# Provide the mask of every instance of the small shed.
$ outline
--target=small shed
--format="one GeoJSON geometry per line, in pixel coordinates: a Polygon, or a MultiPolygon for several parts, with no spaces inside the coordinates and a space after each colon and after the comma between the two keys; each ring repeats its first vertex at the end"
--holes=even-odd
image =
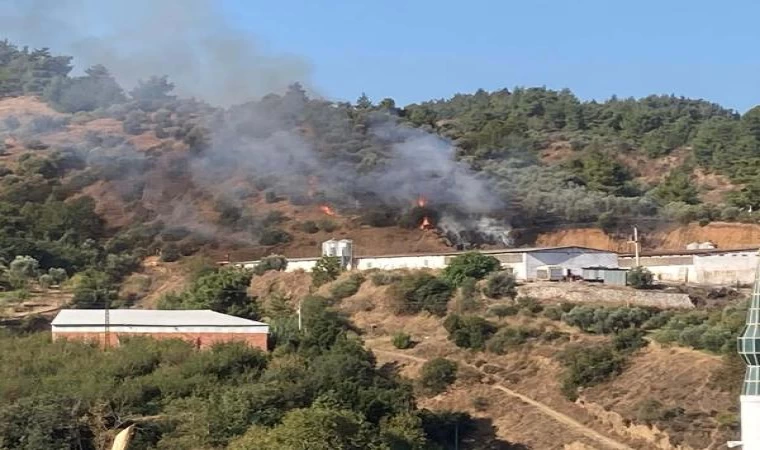
{"type": "Polygon", "coordinates": [[[52,323],[52,340],[65,339],[95,342],[105,346],[118,346],[121,338],[132,336],[147,336],[156,339],[181,339],[189,342],[199,348],[207,348],[217,343],[228,342],[240,342],[266,351],[269,329],[268,324],[207,310],[162,310],[114,309],[110,310],[80,309],[66,309],[60,311],[52,323]]]}
{"type": "Polygon", "coordinates": [[[623,286],[627,285],[627,270],[618,268],[605,268],[600,270],[601,274],[603,283],[608,285],[623,286]]]}

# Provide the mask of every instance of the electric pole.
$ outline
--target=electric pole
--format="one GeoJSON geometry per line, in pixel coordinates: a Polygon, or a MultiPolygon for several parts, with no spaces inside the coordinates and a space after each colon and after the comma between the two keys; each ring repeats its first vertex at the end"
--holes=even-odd
{"type": "Polygon", "coordinates": [[[629,241],[629,243],[633,243],[635,247],[635,265],[636,267],[640,267],[640,243],[639,239],[637,226],[633,227],[634,232],[633,239],[629,241]]]}
{"type": "MultiPolygon", "coordinates": [[[[104,349],[109,348],[110,334],[110,308],[108,296],[106,294],[104,301],[104,349]]],[[[100,290],[98,286],[95,292],[96,299],[100,290]]]]}
{"type": "Polygon", "coordinates": [[[302,306],[302,301],[299,299],[297,311],[298,321],[298,330],[301,331],[302,331],[302,311],[301,304],[302,306]]]}

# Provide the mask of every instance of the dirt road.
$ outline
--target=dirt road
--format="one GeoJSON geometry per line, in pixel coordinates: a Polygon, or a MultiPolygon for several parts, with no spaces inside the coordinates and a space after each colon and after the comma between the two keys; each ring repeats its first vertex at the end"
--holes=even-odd
{"type": "MultiPolygon", "coordinates": [[[[500,384],[493,384],[492,387],[510,396],[514,397],[535,408],[546,415],[563,424],[577,431],[587,437],[601,444],[606,448],[618,450],[633,450],[631,447],[607,437],[564,414],[544,404],[512,390],[500,384]]],[[[404,359],[422,363],[426,362],[426,359],[402,353],[370,347],[372,351],[378,354],[383,354],[393,358],[404,359]]],[[[460,361],[456,361],[460,364],[465,365],[483,373],[478,367],[460,361]]]]}

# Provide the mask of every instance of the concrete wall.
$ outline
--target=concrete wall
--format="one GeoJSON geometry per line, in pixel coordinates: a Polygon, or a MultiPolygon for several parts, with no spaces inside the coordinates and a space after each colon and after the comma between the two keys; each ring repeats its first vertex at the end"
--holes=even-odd
{"type": "Polygon", "coordinates": [[[737,252],[732,253],[695,256],[695,269],[697,282],[707,284],[753,284],[755,277],[755,272],[758,266],[758,256],[756,252],[737,252]]]}
{"type": "MultiPolygon", "coordinates": [[[[675,283],[693,283],[711,285],[749,284],[753,283],[758,263],[758,257],[756,252],[749,251],[696,255],[686,258],[664,257],[652,257],[642,258],[641,264],[655,275],[656,280],[675,283]],[[690,260],[691,264],[673,264],[672,261],[681,261],[690,260]]],[[[634,257],[619,258],[621,266],[630,267],[635,266],[634,257]]]]}
{"type": "Polygon", "coordinates": [[[526,253],[525,279],[535,279],[537,270],[540,266],[553,265],[559,265],[566,269],[570,269],[574,275],[582,275],[582,269],[585,267],[597,266],[618,267],[618,258],[616,253],[608,252],[596,252],[580,249],[568,249],[564,250],[549,250],[526,253]]]}
{"type": "MultiPolygon", "coordinates": [[[[199,348],[205,349],[219,343],[230,342],[243,342],[252,347],[267,351],[268,333],[224,333],[220,332],[204,333],[177,332],[173,333],[148,332],[127,332],[110,330],[107,344],[111,347],[119,346],[122,340],[131,337],[150,337],[154,339],[180,339],[186,341],[199,348]]],[[[102,327],[97,331],[83,331],[71,326],[71,329],[63,330],[53,330],[52,336],[53,340],[73,340],[97,343],[101,346],[105,346],[106,338],[102,327]]]]}
{"type": "Polygon", "coordinates": [[[446,267],[446,257],[442,255],[417,255],[413,256],[383,257],[360,257],[355,259],[355,268],[359,270],[378,269],[388,270],[405,268],[414,269],[420,269],[424,268],[439,269],[446,267]]]}

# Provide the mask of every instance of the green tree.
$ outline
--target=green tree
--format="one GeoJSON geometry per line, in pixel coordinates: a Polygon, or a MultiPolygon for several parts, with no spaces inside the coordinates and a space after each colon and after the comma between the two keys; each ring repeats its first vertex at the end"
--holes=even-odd
{"type": "Polygon", "coordinates": [[[689,204],[695,204],[699,203],[698,192],[694,181],[691,180],[687,173],[681,170],[675,170],[670,172],[666,178],[653,190],[654,196],[664,203],[675,202],[683,202],[689,204]]]}
{"type": "Polygon", "coordinates": [[[329,282],[336,280],[342,270],[340,259],[338,257],[322,256],[316,263],[312,271],[311,277],[313,286],[318,287],[329,282]]]}
{"type": "Polygon", "coordinates": [[[478,280],[483,278],[490,273],[500,269],[501,263],[495,257],[476,252],[469,252],[453,258],[443,271],[442,278],[451,284],[452,286],[457,287],[467,278],[472,278],[478,280]]]}
{"type": "Polygon", "coordinates": [[[414,314],[424,310],[435,315],[442,316],[446,314],[447,306],[452,294],[452,289],[449,284],[428,273],[420,272],[404,276],[399,282],[392,284],[389,291],[393,301],[391,306],[396,314],[414,314]]]}
{"type": "Polygon", "coordinates": [[[168,76],[152,76],[146,80],[139,80],[137,86],[130,91],[130,96],[134,99],[139,101],[146,100],[169,100],[175,97],[168,95],[174,88],[174,84],[168,81],[168,76]]]}
{"type": "Polygon", "coordinates": [[[485,287],[484,292],[486,296],[497,299],[505,297],[511,298],[515,298],[517,294],[516,286],[517,284],[515,278],[511,273],[505,271],[492,273],[488,276],[485,287]]]}
{"type": "Polygon", "coordinates": [[[22,289],[27,285],[28,281],[36,279],[39,269],[39,263],[35,258],[28,256],[18,256],[9,264],[8,271],[9,280],[12,286],[17,289],[22,289]]]}
{"type": "Polygon", "coordinates": [[[316,407],[296,409],[287,413],[280,424],[269,430],[256,426],[252,428],[241,438],[230,445],[230,450],[251,450],[264,448],[270,450],[358,450],[367,447],[373,442],[362,417],[351,411],[316,407]]]}
{"type": "Polygon", "coordinates": [[[629,285],[637,289],[646,289],[650,288],[653,284],[654,280],[654,275],[647,268],[643,267],[635,267],[628,272],[627,276],[629,285]]]}
{"type": "Polygon", "coordinates": [[[356,103],[356,107],[359,109],[369,109],[373,106],[371,101],[368,97],[363,91],[361,95],[357,100],[356,103]]]}
{"type": "Polygon", "coordinates": [[[445,358],[434,358],[424,363],[421,369],[420,380],[421,387],[429,394],[435,395],[445,391],[447,387],[456,381],[457,377],[457,364],[454,362],[445,358]]]}
{"type": "Polygon", "coordinates": [[[164,297],[159,302],[159,307],[166,309],[209,309],[214,311],[250,319],[257,319],[259,315],[258,305],[248,293],[248,289],[252,278],[252,272],[235,268],[225,268],[204,274],[190,284],[188,289],[178,295],[164,297]]]}
{"type": "Polygon", "coordinates": [[[74,294],[70,304],[73,308],[84,309],[102,309],[108,306],[114,307],[118,297],[117,291],[108,274],[94,269],[89,269],[78,274],[74,288],[74,294]]]}

